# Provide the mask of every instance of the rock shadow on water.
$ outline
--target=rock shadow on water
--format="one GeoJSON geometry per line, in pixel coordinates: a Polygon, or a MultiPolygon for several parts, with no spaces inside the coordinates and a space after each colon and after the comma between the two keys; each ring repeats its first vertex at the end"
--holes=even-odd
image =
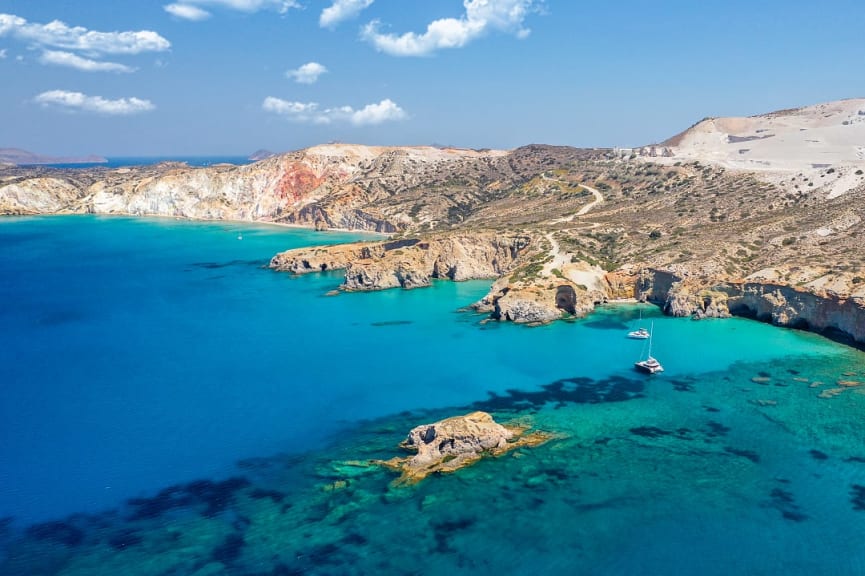
{"type": "Polygon", "coordinates": [[[109,545],[115,550],[120,551],[139,544],[144,540],[142,538],[137,531],[132,529],[122,529],[109,536],[108,541],[109,545]]]}
{"type": "Polygon", "coordinates": [[[865,485],[853,484],[850,491],[850,497],[852,505],[854,511],[861,511],[865,512],[865,485]]]}
{"type": "Polygon", "coordinates": [[[472,409],[488,412],[538,410],[552,402],[557,409],[570,404],[591,404],[626,401],[644,397],[645,382],[620,376],[614,376],[598,380],[585,377],[569,378],[560,380],[541,386],[541,390],[531,391],[508,389],[505,396],[489,391],[489,399],[472,404],[472,409]]]}
{"type": "Polygon", "coordinates": [[[816,449],[811,449],[809,452],[810,456],[815,460],[820,461],[824,461],[829,459],[828,454],[816,449]]]}
{"type": "Polygon", "coordinates": [[[617,320],[605,318],[603,319],[592,320],[581,324],[588,328],[604,330],[613,330],[625,332],[630,328],[626,323],[617,320]]]}
{"type": "Polygon", "coordinates": [[[674,391],[681,392],[694,392],[695,388],[694,384],[697,382],[697,378],[682,378],[680,379],[672,379],[670,382],[672,386],[674,391]]]}
{"type": "Polygon", "coordinates": [[[276,490],[261,488],[255,488],[249,493],[249,497],[255,500],[270,499],[275,504],[281,504],[284,500],[286,496],[286,493],[276,490]]]}
{"type": "Polygon", "coordinates": [[[723,436],[727,436],[731,429],[731,428],[721,423],[714,420],[710,420],[706,422],[707,428],[707,436],[711,438],[719,437],[723,436]]]}
{"type": "Polygon", "coordinates": [[[409,325],[414,322],[410,320],[393,320],[391,321],[383,321],[371,322],[369,326],[378,327],[396,326],[405,325],[409,325]]]}
{"type": "Polygon", "coordinates": [[[450,541],[455,533],[467,530],[476,524],[477,520],[476,518],[467,517],[454,520],[448,520],[439,522],[435,522],[431,524],[436,545],[432,552],[439,553],[450,553],[455,551],[450,545],[450,541]]]}
{"type": "Polygon", "coordinates": [[[61,521],[51,521],[35,524],[26,529],[26,536],[35,540],[46,541],[64,545],[71,548],[81,545],[85,539],[85,531],[69,522],[61,521]]]}
{"type": "Polygon", "coordinates": [[[640,426],[629,429],[629,432],[634,435],[652,439],[667,437],[675,437],[681,439],[690,440],[692,431],[690,429],[682,427],[675,430],[667,430],[654,426],[640,426]]]}
{"type": "Polygon", "coordinates": [[[211,555],[213,561],[229,566],[234,563],[241,555],[245,542],[244,536],[239,533],[235,532],[227,535],[220,545],[215,548],[211,555]]]}
{"type": "Polygon", "coordinates": [[[760,456],[755,452],[750,450],[744,449],[740,449],[728,446],[724,447],[724,451],[732,455],[742,457],[756,464],[760,462],[760,456]]]}
{"type": "Polygon", "coordinates": [[[208,518],[216,516],[231,504],[237,491],[250,485],[249,481],[241,477],[235,477],[219,482],[208,480],[201,480],[182,485],[172,486],[162,490],[154,496],[149,498],[134,498],[126,501],[132,511],[129,520],[153,519],[172,511],[194,508],[200,508],[201,515],[208,518]]]}
{"type": "Polygon", "coordinates": [[[779,488],[773,488],[770,493],[770,507],[774,508],[780,512],[782,517],[786,520],[794,522],[802,522],[810,518],[801,511],[801,507],[796,503],[792,492],[779,488]]]}
{"type": "MultiPolygon", "coordinates": [[[[261,267],[268,263],[261,260],[248,260],[237,259],[223,262],[196,262],[190,265],[195,268],[210,270],[219,269],[230,267],[261,267]]],[[[189,272],[191,269],[187,269],[189,272]]]]}

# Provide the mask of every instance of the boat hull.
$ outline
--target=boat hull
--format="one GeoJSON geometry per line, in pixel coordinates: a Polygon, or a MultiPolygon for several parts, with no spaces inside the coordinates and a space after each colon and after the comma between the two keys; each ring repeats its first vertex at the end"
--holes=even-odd
{"type": "Polygon", "coordinates": [[[658,364],[650,364],[644,361],[641,361],[634,364],[636,370],[648,374],[653,374],[663,372],[663,367],[658,364]]]}

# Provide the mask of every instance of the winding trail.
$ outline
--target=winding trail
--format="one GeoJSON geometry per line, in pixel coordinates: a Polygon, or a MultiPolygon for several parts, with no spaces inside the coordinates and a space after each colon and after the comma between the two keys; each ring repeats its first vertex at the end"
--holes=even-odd
{"type": "MultiPolygon", "coordinates": [[[[561,252],[560,246],[553,236],[553,232],[547,232],[545,236],[551,245],[550,253],[553,257],[551,261],[544,264],[542,271],[542,275],[547,277],[552,275],[552,270],[557,269],[562,270],[565,264],[570,263],[570,255],[566,253],[561,252]]],[[[550,224],[556,224],[570,222],[576,217],[585,215],[597,206],[604,202],[603,195],[596,189],[580,183],[581,187],[589,191],[594,197],[593,201],[583,207],[577,212],[569,216],[549,221],[550,224]]],[[[543,174],[542,179],[550,181],[559,181],[543,174]]]]}
{"type": "MultiPolygon", "coordinates": [[[[594,200],[588,204],[584,206],[577,212],[572,215],[550,221],[551,224],[570,222],[576,217],[585,215],[600,204],[604,203],[604,197],[597,189],[590,187],[584,184],[580,184],[581,187],[589,191],[594,196],[594,200]]],[[[550,178],[544,176],[544,178],[549,180],[550,178]]]]}
{"type": "Polygon", "coordinates": [[[552,260],[544,264],[542,270],[542,275],[548,277],[552,275],[552,270],[557,269],[561,270],[565,264],[570,262],[570,255],[561,252],[559,244],[555,239],[552,232],[547,232],[545,236],[551,244],[550,253],[554,256],[552,260]]]}
{"type": "Polygon", "coordinates": [[[584,215],[594,208],[598,205],[604,202],[603,196],[597,189],[581,184],[580,186],[584,188],[590,192],[594,197],[593,201],[582,208],[574,216],[579,216],[584,215]]]}

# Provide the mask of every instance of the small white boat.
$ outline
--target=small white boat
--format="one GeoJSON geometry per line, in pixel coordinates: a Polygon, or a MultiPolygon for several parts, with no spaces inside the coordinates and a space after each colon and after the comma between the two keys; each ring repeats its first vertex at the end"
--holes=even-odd
{"type": "Polygon", "coordinates": [[[634,365],[636,370],[649,374],[653,374],[665,371],[657,359],[654,358],[651,353],[652,335],[654,331],[653,324],[652,324],[648,339],[648,354],[645,360],[638,360],[634,365]]]}
{"type": "MultiPolygon", "coordinates": [[[[650,337],[650,333],[645,327],[640,327],[635,330],[628,332],[627,337],[633,339],[647,339],[650,337]]],[[[640,310],[640,314],[638,324],[642,322],[642,310],[640,310]]]]}
{"type": "Polygon", "coordinates": [[[628,332],[627,337],[633,339],[650,339],[650,332],[645,328],[641,327],[634,331],[628,332]]]}

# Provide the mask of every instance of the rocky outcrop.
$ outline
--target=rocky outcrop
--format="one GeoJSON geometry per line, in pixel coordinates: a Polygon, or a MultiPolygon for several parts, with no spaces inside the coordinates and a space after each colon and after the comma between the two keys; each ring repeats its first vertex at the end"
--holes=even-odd
{"type": "Polygon", "coordinates": [[[547,323],[561,318],[566,315],[577,316],[584,316],[593,310],[596,304],[606,300],[606,295],[597,291],[587,291],[584,286],[579,286],[567,280],[543,278],[528,280],[514,281],[509,278],[502,278],[493,284],[488,294],[480,301],[471,306],[478,312],[489,313],[492,319],[535,325],[547,323]]]}
{"type": "Polygon", "coordinates": [[[717,288],[726,295],[725,306],[731,314],[750,317],[777,325],[809,330],[825,334],[833,337],[850,340],[860,346],[865,345],[865,298],[846,297],[830,292],[818,293],[782,285],[755,283],[731,283],[717,288]]]}
{"type": "Polygon", "coordinates": [[[80,189],[74,184],[60,178],[39,177],[16,182],[0,187],[0,214],[20,215],[73,212],[86,212],[86,205],[83,201],[80,189]]]}
{"type": "Polygon", "coordinates": [[[637,299],[663,305],[666,309],[668,297],[671,293],[673,286],[681,282],[682,277],[666,270],[648,269],[642,269],[635,276],[635,281],[634,292],[637,299]]]}
{"type": "Polygon", "coordinates": [[[525,428],[504,426],[495,422],[490,414],[478,411],[461,416],[452,417],[430,424],[418,426],[410,431],[405,441],[400,444],[402,448],[416,452],[413,456],[376,462],[402,473],[398,483],[415,483],[434,473],[449,473],[472,464],[486,455],[496,456],[518,447],[538,445],[552,437],[544,432],[525,433],[525,428]]]}
{"type": "Polygon", "coordinates": [[[722,318],[732,316],[743,316],[780,326],[809,330],[861,346],[865,345],[865,298],[832,291],[797,287],[775,283],[704,278],[683,278],[666,271],[646,270],[641,273],[637,289],[638,296],[662,305],[665,312],[674,316],[691,316],[695,318],[722,318]]]}
{"type": "Polygon", "coordinates": [[[350,291],[378,290],[397,287],[412,288],[427,286],[435,279],[463,280],[499,277],[514,268],[531,244],[531,238],[523,235],[503,235],[491,233],[457,233],[421,239],[416,238],[374,243],[361,243],[290,250],[279,254],[272,259],[270,266],[276,270],[298,273],[339,269],[345,269],[345,277],[341,288],[350,291]]]}
{"type": "Polygon", "coordinates": [[[275,270],[296,274],[340,270],[347,268],[351,262],[383,256],[391,243],[386,242],[372,243],[360,243],[355,243],[294,249],[277,254],[271,259],[269,267],[275,270]]]}
{"type": "Polygon", "coordinates": [[[604,279],[605,283],[608,288],[607,293],[610,300],[623,300],[636,298],[638,280],[637,273],[628,267],[616,271],[605,274],[604,279]]]}

